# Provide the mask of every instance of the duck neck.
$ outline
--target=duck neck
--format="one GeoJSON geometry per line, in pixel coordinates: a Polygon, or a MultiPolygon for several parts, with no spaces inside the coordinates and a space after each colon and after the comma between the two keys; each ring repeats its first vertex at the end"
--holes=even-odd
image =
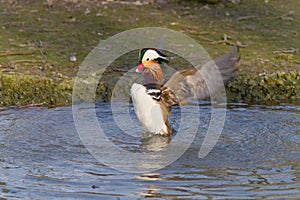
{"type": "Polygon", "coordinates": [[[158,89],[159,87],[158,81],[154,79],[152,75],[149,73],[143,73],[142,82],[144,86],[148,89],[158,89]]]}
{"type": "Polygon", "coordinates": [[[143,74],[144,85],[155,85],[159,86],[163,84],[164,80],[164,75],[161,67],[160,64],[156,63],[157,64],[152,64],[149,66],[145,67],[143,74]]]}

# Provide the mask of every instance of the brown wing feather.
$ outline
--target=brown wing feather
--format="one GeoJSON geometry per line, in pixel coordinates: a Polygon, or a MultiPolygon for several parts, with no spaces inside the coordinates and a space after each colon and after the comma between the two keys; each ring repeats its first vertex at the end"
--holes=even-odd
{"type": "Polygon", "coordinates": [[[180,102],[176,95],[171,89],[166,87],[162,87],[161,90],[162,91],[161,98],[162,103],[167,106],[168,110],[171,106],[178,105],[180,102]]]}
{"type": "Polygon", "coordinates": [[[203,67],[198,71],[195,68],[182,70],[175,73],[165,84],[163,88],[162,93],[164,94],[164,90],[167,92],[162,96],[162,100],[166,102],[170,106],[178,104],[183,104],[187,103],[189,98],[200,99],[204,99],[210,97],[210,92],[213,93],[217,91],[222,87],[223,83],[226,84],[233,77],[233,73],[238,69],[233,66],[239,60],[238,53],[239,52],[238,47],[234,47],[230,52],[219,58],[217,58],[214,62],[218,68],[216,69],[209,63],[203,67]],[[214,75],[215,71],[221,72],[220,73],[222,80],[218,81],[214,75]],[[215,84],[209,90],[207,86],[205,80],[215,84]],[[170,98],[169,94],[172,94],[172,97],[170,98]],[[205,76],[205,79],[202,77],[205,76]]]}

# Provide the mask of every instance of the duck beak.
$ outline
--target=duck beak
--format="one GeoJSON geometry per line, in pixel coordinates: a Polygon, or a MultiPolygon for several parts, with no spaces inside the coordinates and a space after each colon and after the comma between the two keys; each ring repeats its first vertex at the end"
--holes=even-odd
{"type": "Polygon", "coordinates": [[[138,69],[137,67],[136,72],[141,72],[143,70],[144,66],[141,62],[138,66],[138,69]]]}

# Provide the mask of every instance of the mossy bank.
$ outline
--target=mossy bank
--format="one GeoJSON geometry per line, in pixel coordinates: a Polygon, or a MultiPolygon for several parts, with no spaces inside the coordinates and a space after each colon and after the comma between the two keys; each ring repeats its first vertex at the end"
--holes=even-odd
{"type": "Polygon", "coordinates": [[[300,71],[296,72],[292,71],[287,73],[285,72],[279,72],[271,74],[263,74],[248,76],[250,75],[242,75],[238,77],[233,81],[228,84],[227,91],[227,96],[229,101],[243,101],[251,103],[260,103],[273,104],[286,102],[287,103],[300,103],[300,71]]]}
{"type": "Polygon", "coordinates": [[[67,105],[71,104],[72,100],[72,81],[67,81],[55,82],[51,79],[46,77],[29,75],[19,74],[20,75],[14,74],[9,75],[7,74],[0,74],[0,106],[6,106],[13,105],[20,106],[30,104],[41,104],[49,106],[54,106],[67,105]]]}
{"type": "MultiPolygon", "coordinates": [[[[37,76],[23,75],[6,75],[0,74],[0,105],[2,106],[17,105],[18,106],[30,104],[42,104],[46,106],[55,106],[70,105],[72,102],[72,88],[74,83],[74,79],[66,79],[60,82],[56,82],[49,78],[37,76]]],[[[291,103],[300,103],[300,72],[278,72],[271,74],[263,74],[255,76],[243,75],[237,77],[234,81],[230,82],[227,88],[227,96],[229,102],[240,102],[274,104],[282,102],[291,103]]],[[[108,84],[103,81],[95,80],[97,87],[93,101],[110,101],[114,84],[108,84]]],[[[125,99],[125,101],[129,93],[129,85],[127,85],[122,89],[125,99]]],[[[83,83],[85,84],[79,84],[81,88],[76,88],[82,91],[85,91],[89,89],[89,84],[83,83]]],[[[73,96],[74,100],[85,100],[84,94],[77,93],[77,96],[73,96]]],[[[91,80],[90,83],[94,83],[91,80]]]]}

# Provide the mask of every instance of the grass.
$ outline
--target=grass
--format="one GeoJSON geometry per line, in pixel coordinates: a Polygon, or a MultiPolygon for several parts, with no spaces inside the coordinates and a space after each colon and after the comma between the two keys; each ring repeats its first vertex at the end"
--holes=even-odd
{"type": "MultiPolygon", "coordinates": [[[[78,68],[88,54],[100,41],[108,38],[115,34],[133,28],[153,26],[164,27],[185,33],[203,45],[210,55],[214,58],[230,50],[231,46],[225,43],[222,39],[226,35],[230,43],[238,43],[244,46],[241,50],[242,57],[237,74],[252,77],[254,81],[261,73],[271,76],[279,72],[298,72],[300,68],[300,55],[296,49],[300,47],[300,24],[300,11],[299,2],[292,0],[278,0],[274,2],[264,3],[260,0],[245,0],[238,4],[206,4],[195,1],[166,1],[162,3],[157,3],[138,5],[131,1],[110,2],[102,1],[81,1],[73,4],[71,0],[56,1],[51,8],[41,1],[25,0],[23,1],[3,1],[0,5],[0,70],[2,71],[0,88],[1,92],[1,105],[19,105],[29,103],[33,101],[39,103],[43,101],[48,105],[56,105],[71,104],[69,99],[73,79],[76,75],[78,68]],[[37,85],[44,91],[34,99],[30,97],[36,94],[34,89],[37,85]],[[68,57],[75,52],[77,61],[71,62],[68,57]],[[59,92],[61,84],[68,85],[67,89],[59,92]],[[13,93],[20,94],[27,91],[25,96],[21,97],[13,93]],[[48,96],[54,96],[53,101],[49,100],[48,96]],[[7,82],[11,82],[10,87],[15,89],[10,90],[7,82]],[[295,50],[290,52],[285,50],[295,50]],[[20,85],[15,87],[14,84],[20,85]],[[48,90],[47,87],[53,88],[48,90]]],[[[137,55],[129,54],[131,58],[123,56],[111,65],[119,69],[123,66],[135,66],[137,62],[137,55]]],[[[123,74],[112,71],[108,71],[109,81],[113,82],[123,74]]],[[[237,83],[242,80],[237,78],[237,83]]],[[[109,87],[114,86],[110,82],[109,87]]]]}

